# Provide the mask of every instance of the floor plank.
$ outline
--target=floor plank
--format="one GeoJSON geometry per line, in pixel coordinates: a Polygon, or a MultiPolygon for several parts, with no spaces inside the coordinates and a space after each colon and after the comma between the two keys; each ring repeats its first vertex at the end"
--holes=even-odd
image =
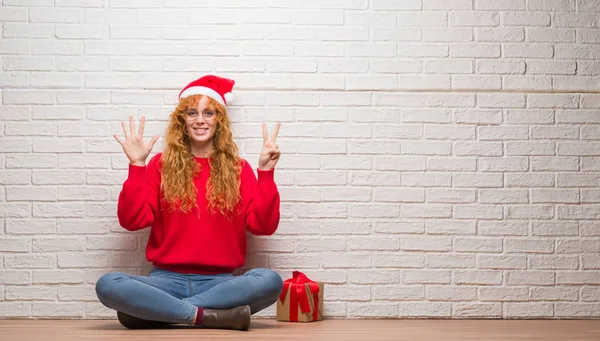
{"type": "Polygon", "coordinates": [[[243,340],[254,341],[291,339],[296,340],[385,340],[438,341],[438,340],[463,341],[501,340],[506,341],[541,340],[600,341],[600,320],[328,320],[312,323],[288,323],[265,319],[253,319],[250,331],[207,330],[183,326],[179,326],[164,330],[126,330],[115,320],[0,320],[0,341],[23,341],[36,340],[53,341],[90,340],[133,341],[174,340],[180,341],[195,340],[243,340]]]}

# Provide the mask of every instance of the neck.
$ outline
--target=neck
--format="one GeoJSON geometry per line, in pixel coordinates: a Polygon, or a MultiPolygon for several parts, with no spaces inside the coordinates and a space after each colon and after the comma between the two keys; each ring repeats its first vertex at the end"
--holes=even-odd
{"type": "Polygon", "coordinates": [[[207,158],[211,156],[214,151],[214,146],[211,139],[211,141],[207,142],[208,143],[197,145],[199,144],[192,144],[191,147],[191,151],[193,156],[198,157],[207,158]]]}

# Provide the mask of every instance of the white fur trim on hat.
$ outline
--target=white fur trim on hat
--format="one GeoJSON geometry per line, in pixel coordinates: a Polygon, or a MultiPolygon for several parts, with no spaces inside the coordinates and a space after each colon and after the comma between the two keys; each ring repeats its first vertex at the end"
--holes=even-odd
{"type": "Polygon", "coordinates": [[[231,102],[232,101],[234,97],[232,93],[230,92],[226,92],[228,93],[224,94],[224,97],[227,102],[231,102]]]}
{"type": "Polygon", "coordinates": [[[202,86],[193,86],[189,88],[188,88],[182,92],[179,98],[183,98],[199,94],[208,96],[212,98],[222,105],[225,106],[225,102],[219,93],[211,88],[206,87],[202,86]]]}

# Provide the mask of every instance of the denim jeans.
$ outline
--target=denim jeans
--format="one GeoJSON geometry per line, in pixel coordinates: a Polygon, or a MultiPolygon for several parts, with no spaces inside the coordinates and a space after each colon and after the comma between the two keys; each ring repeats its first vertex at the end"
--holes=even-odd
{"type": "Polygon", "coordinates": [[[154,267],[148,276],[131,275],[119,272],[110,272],[102,276],[96,283],[96,293],[101,303],[108,307],[135,317],[147,320],[183,324],[192,324],[198,307],[209,309],[228,309],[244,305],[249,305],[253,314],[275,303],[282,289],[283,281],[277,273],[268,269],[253,269],[240,276],[234,276],[230,273],[209,275],[197,274],[185,274],[168,271],[154,267]]]}

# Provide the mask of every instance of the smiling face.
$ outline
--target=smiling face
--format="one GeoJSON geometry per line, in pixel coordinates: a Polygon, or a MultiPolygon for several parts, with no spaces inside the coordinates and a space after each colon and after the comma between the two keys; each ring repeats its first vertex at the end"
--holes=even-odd
{"type": "Polygon", "coordinates": [[[213,143],[213,138],[217,129],[217,113],[216,108],[209,103],[209,97],[203,96],[195,108],[192,106],[186,109],[185,114],[185,126],[193,148],[206,151],[208,149],[212,149],[213,143]]]}

